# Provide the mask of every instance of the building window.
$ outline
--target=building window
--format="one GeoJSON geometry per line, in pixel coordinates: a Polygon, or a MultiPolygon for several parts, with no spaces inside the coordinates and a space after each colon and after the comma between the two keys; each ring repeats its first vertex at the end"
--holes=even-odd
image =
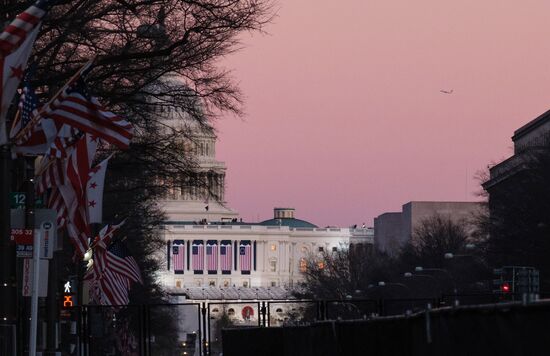
{"type": "Polygon", "coordinates": [[[175,284],[176,288],[181,289],[183,285],[182,280],[179,280],[179,279],[175,281],[175,284]]]}
{"type": "Polygon", "coordinates": [[[223,281],[223,287],[225,288],[230,287],[230,280],[226,279],[224,280],[223,281]]]}
{"type": "Polygon", "coordinates": [[[218,313],[219,311],[219,309],[217,308],[213,308],[211,312],[214,313],[218,313]]]}
{"type": "Polygon", "coordinates": [[[195,279],[195,286],[200,287],[202,286],[202,279],[195,279]]]}
{"type": "Polygon", "coordinates": [[[209,280],[209,286],[216,286],[216,281],[214,280],[209,280]]]}
{"type": "Polygon", "coordinates": [[[277,260],[275,259],[271,259],[269,262],[269,268],[270,272],[276,272],[277,270],[277,260]]]}
{"type": "Polygon", "coordinates": [[[324,261],[319,261],[317,264],[318,268],[322,270],[322,268],[323,270],[325,266],[324,261]]]}
{"type": "Polygon", "coordinates": [[[271,287],[277,287],[277,281],[271,281],[270,283],[271,287]]]}
{"type": "Polygon", "coordinates": [[[308,251],[306,246],[302,246],[301,248],[301,252],[305,254],[306,252],[307,254],[307,250],[308,251]]]}
{"type": "Polygon", "coordinates": [[[227,312],[228,316],[234,316],[235,314],[235,310],[233,308],[229,308],[227,312]]]}
{"type": "Polygon", "coordinates": [[[276,251],[277,249],[277,248],[276,244],[271,244],[270,248],[272,252],[273,251],[276,251]]]}
{"type": "Polygon", "coordinates": [[[320,252],[324,252],[324,247],[320,246],[318,248],[319,253],[320,252]]]}
{"type": "Polygon", "coordinates": [[[305,273],[307,270],[307,262],[304,257],[299,260],[299,271],[303,273],[305,273]]]}
{"type": "Polygon", "coordinates": [[[337,252],[337,247],[332,247],[332,251],[334,252],[337,252]]]}
{"type": "Polygon", "coordinates": [[[249,287],[249,283],[248,280],[243,280],[242,285],[243,287],[247,288],[249,287]]]}

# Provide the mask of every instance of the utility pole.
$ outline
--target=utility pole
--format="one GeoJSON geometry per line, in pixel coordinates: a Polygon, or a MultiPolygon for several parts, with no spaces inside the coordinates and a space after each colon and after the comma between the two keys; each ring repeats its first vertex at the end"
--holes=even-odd
{"type": "Polygon", "coordinates": [[[9,145],[5,144],[0,147],[0,302],[0,348],[0,353],[8,355],[15,354],[14,350],[16,341],[16,325],[17,321],[16,312],[16,289],[15,266],[15,245],[10,241],[11,227],[10,204],[11,182],[11,168],[12,168],[9,145]]]}

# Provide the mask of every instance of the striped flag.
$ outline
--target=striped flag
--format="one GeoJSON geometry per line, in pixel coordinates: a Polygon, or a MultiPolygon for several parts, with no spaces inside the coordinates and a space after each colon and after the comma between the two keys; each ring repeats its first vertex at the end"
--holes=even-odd
{"type": "Polygon", "coordinates": [[[250,241],[241,241],[239,248],[239,260],[241,271],[250,273],[251,267],[251,246],[250,241]]]}
{"type": "Polygon", "coordinates": [[[50,193],[46,205],[47,207],[56,211],[57,215],[56,219],[57,225],[57,229],[61,229],[65,227],[68,215],[68,211],[64,201],[61,193],[58,187],[54,187],[50,193]]]}
{"type": "Polygon", "coordinates": [[[55,131],[53,135],[48,135],[48,144],[51,144],[55,136],[59,134],[63,135],[65,137],[69,131],[64,130],[60,132],[64,125],[61,123],[56,123],[47,117],[47,113],[51,112],[55,109],[55,105],[65,96],[66,96],[70,88],[74,87],[79,80],[87,73],[91,70],[94,59],[91,59],[80,68],[46,104],[41,107],[36,115],[34,115],[31,121],[17,133],[14,140],[16,145],[20,146],[24,146],[31,137],[34,131],[39,131],[36,127],[40,125],[44,126],[44,121],[51,121],[55,126],[55,131]]]}
{"type": "Polygon", "coordinates": [[[86,189],[89,223],[101,223],[102,221],[103,196],[105,175],[108,162],[112,155],[111,155],[91,169],[90,171],[86,189]]]}
{"type": "Polygon", "coordinates": [[[175,240],[173,243],[172,248],[172,262],[175,274],[183,274],[184,272],[185,250],[185,246],[183,241],[179,240],[175,240]]]}
{"type": "Polygon", "coordinates": [[[194,273],[200,272],[201,274],[204,269],[204,248],[203,241],[201,240],[194,240],[192,246],[192,269],[196,272],[194,273]]]}
{"type": "Polygon", "coordinates": [[[14,120],[10,132],[10,138],[15,137],[20,130],[25,127],[38,112],[39,101],[34,89],[31,85],[29,79],[30,75],[28,71],[23,81],[23,86],[21,94],[19,100],[19,110],[18,114],[14,120]]]}
{"type": "Polygon", "coordinates": [[[131,255],[125,244],[119,240],[114,242],[108,247],[106,255],[106,260],[110,269],[116,273],[123,276],[133,282],[143,283],[140,270],[135,259],[131,255]]]}
{"type": "Polygon", "coordinates": [[[222,273],[223,274],[229,274],[231,273],[232,263],[232,246],[231,241],[227,240],[225,240],[220,242],[220,265],[222,273]]]}
{"type": "Polygon", "coordinates": [[[216,273],[218,268],[218,248],[217,241],[208,241],[206,247],[206,255],[207,269],[209,273],[216,273]]]}
{"type": "Polygon", "coordinates": [[[6,26],[0,34],[0,80],[1,84],[0,89],[0,144],[7,143],[6,120],[6,116],[9,108],[20,82],[23,78],[23,72],[25,68],[32,49],[33,44],[38,34],[41,19],[45,16],[48,8],[53,1],[43,0],[39,0],[16,17],[11,23],[6,26]]]}
{"type": "Polygon", "coordinates": [[[39,24],[42,19],[46,14],[49,7],[55,2],[51,0],[41,0],[37,1],[23,12],[16,16],[16,18],[9,25],[5,27],[2,33],[0,33],[0,56],[6,56],[15,51],[22,46],[29,35],[39,24]]]}
{"type": "Polygon", "coordinates": [[[128,250],[122,241],[118,241],[112,242],[113,235],[123,223],[116,225],[108,225],[103,228],[94,240],[94,263],[90,269],[86,274],[85,279],[90,281],[90,295],[97,304],[104,305],[127,305],[129,301],[129,297],[128,293],[133,282],[143,283],[140,270],[135,260],[130,254],[128,250]]]}
{"type": "Polygon", "coordinates": [[[69,86],[66,91],[50,104],[41,114],[42,117],[48,117],[53,119],[57,123],[62,123],[78,129],[100,138],[122,149],[127,149],[133,134],[133,126],[121,117],[105,109],[96,98],[90,95],[82,78],[79,78],[74,84],[69,86]]]}

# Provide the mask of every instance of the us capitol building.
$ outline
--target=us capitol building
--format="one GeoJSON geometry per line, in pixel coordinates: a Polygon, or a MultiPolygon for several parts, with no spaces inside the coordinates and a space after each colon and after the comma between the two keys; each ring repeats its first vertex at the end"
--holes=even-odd
{"type": "MultiPolygon", "coordinates": [[[[319,227],[309,222],[296,218],[294,208],[274,208],[273,218],[257,223],[244,222],[238,217],[238,213],[230,208],[224,198],[226,167],[224,163],[216,160],[216,136],[211,128],[195,124],[189,120],[184,120],[184,125],[190,133],[184,140],[190,145],[198,168],[196,174],[203,186],[183,185],[170,191],[165,200],[160,202],[167,218],[163,229],[166,246],[163,258],[165,267],[159,276],[166,289],[176,295],[203,293],[212,293],[237,291],[252,288],[264,292],[271,290],[276,294],[290,289],[303,279],[303,273],[307,267],[306,261],[326,251],[330,252],[355,243],[373,243],[373,230],[369,228],[357,228],[319,227]]],[[[181,113],[167,109],[161,114],[169,121],[182,122],[173,115],[181,117],[181,113]]],[[[210,299],[221,299],[214,296],[210,294],[210,299]]],[[[273,299],[274,295],[265,295],[273,299]]]]}

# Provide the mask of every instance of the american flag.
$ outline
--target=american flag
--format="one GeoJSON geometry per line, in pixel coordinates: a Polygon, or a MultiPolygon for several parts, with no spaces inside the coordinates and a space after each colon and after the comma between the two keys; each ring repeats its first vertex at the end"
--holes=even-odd
{"type": "Polygon", "coordinates": [[[127,305],[129,301],[128,293],[131,286],[132,282],[137,282],[142,283],[141,274],[138,266],[135,260],[130,254],[123,242],[117,241],[111,243],[113,235],[123,223],[113,226],[107,226],[101,230],[99,235],[94,240],[94,263],[91,269],[86,273],[85,279],[90,280],[90,295],[96,303],[103,305],[127,305]]]}
{"type": "MultiPolygon", "coordinates": [[[[32,119],[26,127],[22,128],[17,134],[14,141],[17,146],[23,146],[28,145],[27,141],[31,140],[34,132],[41,132],[37,127],[42,126],[42,128],[47,137],[48,148],[51,142],[58,135],[64,137],[69,137],[71,133],[71,130],[77,130],[73,128],[69,130],[65,128],[70,126],[55,122],[51,119],[47,117],[47,113],[52,112],[59,103],[67,94],[85,74],[91,70],[93,63],[93,59],[82,66],[77,72],[48,102],[39,109],[37,115],[34,115],[32,119]],[[53,130],[49,127],[53,126],[53,130]]],[[[42,154],[47,151],[43,150],[40,154],[42,154]]]]}
{"type": "Polygon", "coordinates": [[[216,241],[208,241],[206,246],[206,250],[207,270],[210,272],[216,272],[218,268],[218,246],[216,241]]]}
{"type": "Polygon", "coordinates": [[[173,242],[172,249],[172,262],[175,274],[176,273],[182,273],[184,272],[185,250],[185,246],[183,242],[184,241],[177,240],[173,242]]]}
{"type": "Polygon", "coordinates": [[[203,241],[201,240],[194,240],[192,246],[192,269],[195,271],[201,271],[201,273],[204,269],[204,248],[203,241]]]}
{"type": "Polygon", "coordinates": [[[19,99],[19,112],[12,124],[12,127],[10,131],[10,138],[15,137],[18,132],[28,124],[31,120],[38,112],[39,101],[34,89],[31,85],[28,78],[29,74],[27,74],[24,79],[23,84],[21,95],[19,99]]]}
{"type": "Polygon", "coordinates": [[[55,122],[65,124],[100,138],[122,149],[127,149],[133,134],[133,126],[121,117],[107,110],[101,105],[97,99],[89,94],[83,79],[80,77],[78,80],[67,88],[66,92],[60,95],[57,99],[50,103],[47,107],[41,114],[42,117],[47,117],[52,118],[55,122]]]}
{"type": "Polygon", "coordinates": [[[107,249],[106,258],[108,266],[112,271],[123,276],[133,282],[143,283],[140,270],[136,262],[123,242],[119,240],[112,243],[107,249]]]}
{"type": "Polygon", "coordinates": [[[241,271],[245,272],[249,272],[251,269],[251,246],[249,241],[241,241],[241,243],[239,247],[239,261],[241,269],[241,271]]]}
{"type": "Polygon", "coordinates": [[[52,1],[40,0],[20,14],[9,24],[8,24],[0,34],[0,141],[1,145],[7,142],[7,136],[5,121],[7,113],[20,82],[23,78],[23,72],[25,68],[32,49],[33,44],[38,34],[40,20],[45,16],[47,9],[52,1]]]}
{"type": "Polygon", "coordinates": [[[231,272],[232,264],[232,246],[231,241],[221,241],[220,246],[220,265],[222,272],[230,273],[231,272]]]}
{"type": "Polygon", "coordinates": [[[41,19],[45,16],[50,5],[56,1],[48,0],[39,0],[17,16],[9,25],[5,27],[3,31],[0,35],[0,52],[4,57],[15,51],[25,40],[30,32],[40,23],[41,19]]]}

